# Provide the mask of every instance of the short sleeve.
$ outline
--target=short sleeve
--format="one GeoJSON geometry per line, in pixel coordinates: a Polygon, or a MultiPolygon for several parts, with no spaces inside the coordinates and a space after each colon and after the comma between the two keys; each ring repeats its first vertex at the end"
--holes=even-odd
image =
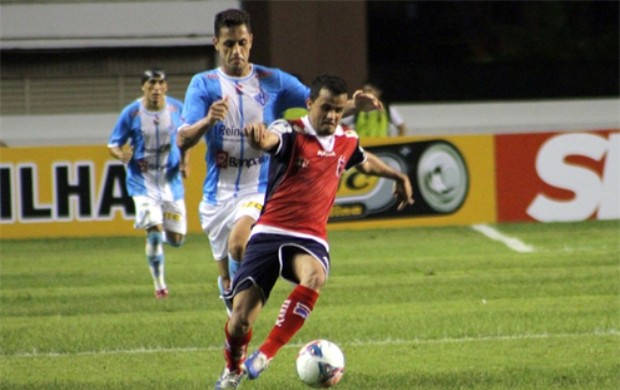
{"type": "Polygon", "coordinates": [[[198,74],[193,77],[188,86],[185,97],[182,114],[182,120],[184,125],[191,125],[206,116],[209,107],[207,91],[204,86],[203,78],[201,74],[198,74]]]}
{"type": "Polygon", "coordinates": [[[354,150],[352,155],[347,164],[346,169],[348,169],[355,166],[360,164],[366,161],[366,154],[364,150],[360,144],[358,138],[357,142],[357,146],[354,150]]]}

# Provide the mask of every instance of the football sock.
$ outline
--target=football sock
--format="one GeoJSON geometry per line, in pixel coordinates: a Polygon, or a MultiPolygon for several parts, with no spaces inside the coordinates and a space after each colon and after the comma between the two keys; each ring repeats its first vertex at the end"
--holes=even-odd
{"type": "Polygon", "coordinates": [[[224,327],[226,339],[224,349],[224,354],[226,361],[226,367],[231,371],[237,371],[245,358],[247,348],[252,338],[252,331],[251,327],[248,333],[240,337],[234,337],[228,333],[228,320],[224,327]]]}
{"type": "Polygon", "coordinates": [[[269,359],[273,358],[280,348],[286,344],[297,332],[301,328],[313,309],[314,305],[318,298],[319,293],[311,289],[304,286],[298,285],[284,302],[281,308],[276,322],[270,333],[265,341],[259,348],[269,359]]]}
{"type": "Polygon", "coordinates": [[[240,261],[235,260],[230,254],[228,257],[228,262],[229,276],[231,280],[233,279],[237,272],[240,266],[240,261]]]}
{"type": "Polygon", "coordinates": [[[164,279],[164,264],[163,241],[163,234],[160,232],[154,231],[147,234],[145,251],[156,289],[160,290],[166,287],[164,279]]]}

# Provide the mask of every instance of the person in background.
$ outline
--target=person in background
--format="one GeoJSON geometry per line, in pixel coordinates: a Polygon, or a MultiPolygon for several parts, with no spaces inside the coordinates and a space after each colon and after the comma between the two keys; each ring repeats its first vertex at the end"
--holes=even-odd
{"type": "Polygon", "coordinates": [[[394,136],[404,136],[406,133],[406,127],[405,123],[396,109],[385,102],[381,98],[383,92],[378,83],[371,81],[367,81],[363,86],[362,90],[366,93],[374,95],[382,102],[383,110],[374,110],[365,112],[358,110],[355,111],[354,115],[348,116],[343,119],[343,123],[354,127],[361,138],[372,138],[394,136]]]}
{"type": "Polygon", "coordinates": [[[215,389],[236,389],[244,375],[254,380],[264,371],[277,353],[301,328],[315,306],[321,288],[327,280],[330,268],[330,259],[326,227],[342,173],[353,166],[365,174],[393,179],[395,183],[395,204],[399,210],[413,203],[412,188],[408,176],[390,167],[377,157],[362,150],[356,132],[339,125],[347,102],[347,86],[343,79],[337,76],[323,75],[313,81],[310,95],[307,101],[308,115],[294,121],[280,120],[272,123],[267,130],[262,122],[246,125],[244,132],[252,146],[272,155],[269,182],[263,211],[252,230],[243,261],[235,277],[228,297],[233,299],[232,313],[224,327],[225,338],[224,353],[226,364],[223,372],[216,383],[215,389]],[[296,285],[281,307],[276,323],[264,341],[255,352],[245,359],[247,349],[252,337],[252,327],[267,301],[274,285],[280,276],[296,285]]]}
{"type": "Polygon", "coordinates": [[[126,165],[126,186],[129,194],[133,199],[136,211],[135,228],[146,230],[146,240],[145,251],[155,290],[155,297],[159,299],[166,298],[169,293],[164,274],[164,242],[176,248],[182,245],[187,231],[183,179],[188,176],[188,156],[180,151],[175,142],[177,130],[181,123],[182,102],[166,95],[168,89],[165,71],[155,68],[144,71],[141,81],[143,96],[126,106],[122,111],[108,141],[109,154],[126,165]]]}
{"type": "MultiPolygon", "coordinates": [[[[184,122],[177,135],[177,144],[181,150],[188,150],[204,138],[207,145],[206,160],[207,172],[203,187],[203,197],[199,207],[199,213],[202,229],[208,236],[213,256],[219,270],[218,285],[222,298],[228,289],[243,256],[250,231],[262,210],[267,182],[269,156],[261,150],[252,149],[242,129],[249,123],[270,123],[283,116],[285,110],[295,107],[304,107],[310,90],[298,78],[281,70],[251,63],[250,56],[253,40],[250,15],[243,10],[229,9],[216,14],[214,22],[215,35],[213,43],[219,57],[220,67],[195,74],[187,88],[183,112],[184,122]]],[[[366,109],[379,105],[378,100],[361,92],[356,95],[355,103],[349,103],[351,112],[357,105],[366,109]]],[[[230,301],[224,300],[227,310],[230,311],[230,301]]]]}

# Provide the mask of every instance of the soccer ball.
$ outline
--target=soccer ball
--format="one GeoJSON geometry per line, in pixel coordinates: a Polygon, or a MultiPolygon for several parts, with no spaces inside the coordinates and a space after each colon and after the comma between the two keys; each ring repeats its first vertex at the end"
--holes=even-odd
{"type": "Polygon", "coordinates": [[[296,359],[296,366],[299,377],[306,385],[317,388],[334,386],[340,381],[344,373],[344,356],[338,345],[326,340],[314,340],[302,347],[299,352],[296,359]]]}

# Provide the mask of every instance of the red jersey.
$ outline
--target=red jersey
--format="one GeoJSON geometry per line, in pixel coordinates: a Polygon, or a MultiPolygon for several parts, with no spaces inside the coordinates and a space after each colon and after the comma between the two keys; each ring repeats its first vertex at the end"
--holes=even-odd
{"type": "Polygon", "coordinates": [[[323,243],[327,248],[327,238],[326,227],[330,211],[333,205],[342,173],[349,168],[365,161],[366,157],[356,133],[352,130],[338,126],[334,134],[329,136],[318,136],[306,117],[299,120],[290,121],[280,120],[273,123],[269,129],[278,133],[280,142],[276,150],[271,155],[269,181],[263,211],[253,231],[271,232],[313,238],[323,243]]]}

